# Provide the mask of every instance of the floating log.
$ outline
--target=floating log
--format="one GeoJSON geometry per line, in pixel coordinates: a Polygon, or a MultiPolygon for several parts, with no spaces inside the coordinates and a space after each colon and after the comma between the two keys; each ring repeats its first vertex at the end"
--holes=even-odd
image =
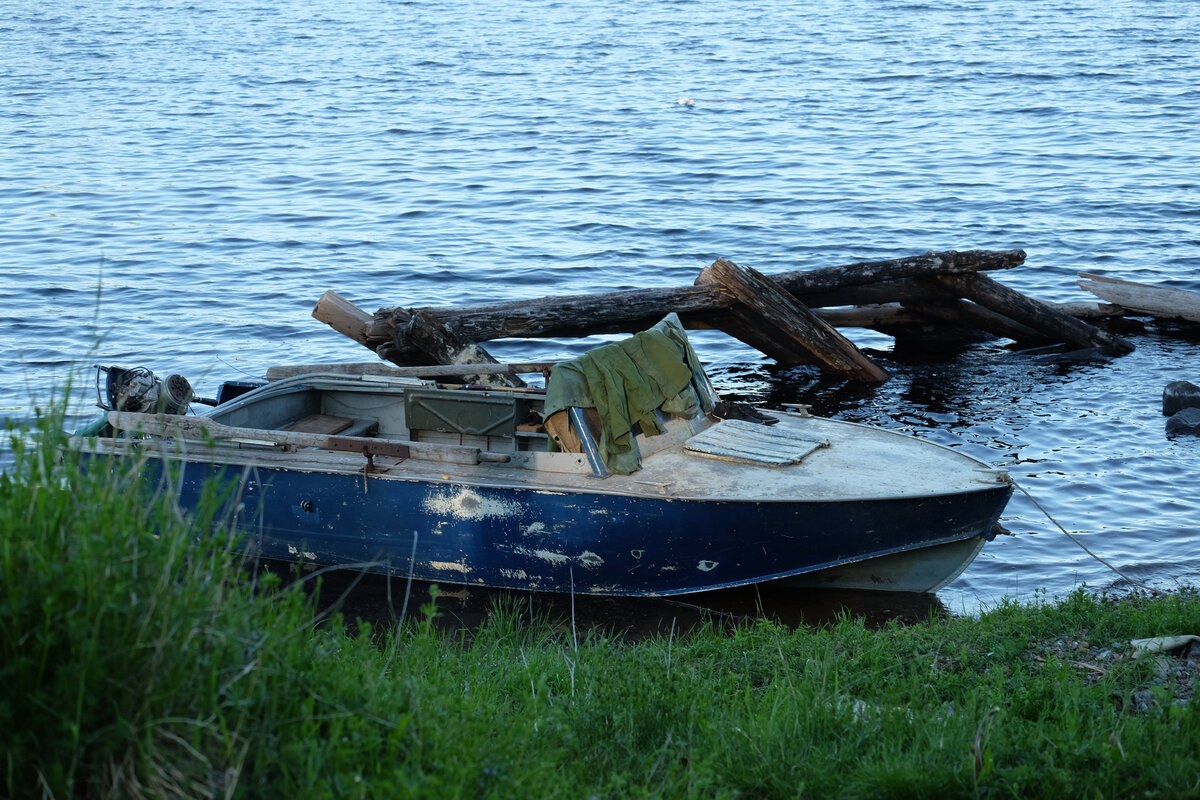
{"type": "Polygon", "coordinates": [[[1075,301],[1053,304],[1059,311],[1079,319],[1099,319],[1125,316],[1130,313],[1128,309],[1111,303],[1102,303],[1082,301],[1075,301]]]}
{"type": "MultiPolygon", "coordinates": [[[[795,294],[799,300],[812,309],[828,307],[850,306],[927,300],[931,293],[930,282],[935,276],[917,277],[883,281],[873,284],[851,286],[815,291],[802,291],[795,294]]],[[[955,297],[943,288],[937,294],[948,297],[955,297]]]]}
{"type": "MultiPolygon", "coordinates": [[[[384,359],[400,363],[411,362],[413,349],[418,351],[426,363],[451,364],[498,364],[497,360],[480,345],[468,339],[428,310],[411,310],[406,320],[400,309],[393,309],[389,321],[393,326],[392,341],[376,347],[377,354],[384,359]]],[[[479,372],[463,376],[466,382],[499,386],[518,387],[527,385],[519,377],[510,373],[486,373],[479,372]]]]}
{"type": "MultiPolygon", "coordinates": [[[[1095,316],[1115,306],[1061,307],[1027,298],[981,274],[985,270],[1010,268],[1024,262],[1023,250],[926,253],[920,256],[769,275],[720,259],[701,273],[694,286],[650,289],[522,300],[465,308],[381,308],[371,316],[331,291],[324,294],[312,315],[398,365],[497,363],[477,342],[500,338],[575,336],[638,331],[652,326],[668,313],[676,312],[688,328],[720,328],[784,364],[812,363],[862,382],[881,382],[887,374],[834,329],[832,325],[870,327],[922,346],[969,341],[988,334],[1026,343],[1061,342],[1118,354],[1134,349],[1127,341],[1072,317],[1072,313],[1095,316]],[[870,309],[827,308],[868,304],[870,309]]],[[[465,378],[480,383],[518,385],[514,373],[480,368],[465,378]]],[[[453,373],[424,368],[421,377],[448,377],[453,373]]]]}
{"type": "Polygon", "coordinates": [[[332,290],[327,290],[318,300],[312,312],[313,317],[323,322],[344,335],[365,346],[370,347],[366,331],[373,320],[373,316],[332,290]]]}
{"type": "Polygon", "coordinates": [[[876,383],[887,380],[887,373],[863,354],[848,340],[772,280],[756,270],[739,266],[724,259],[719,259],[697,277],[697,284],[717,284],[741,303],[730,310],[733,316],[756,332],[754,339],[765,343],[763,351],[783,365],[805,363],[811,359],[796,355],[797,351],[813,358],[826,370],[840,373],[853,380],[876,383]]]}
{"type": "Polygon", "coordinates": [[[834,327],[851,327],[880,330],[926,324],[927,320],[918,313],[903,307],[898,303],[871,304],[845,308],[813,309],[813,313],[834,327]]]}
{"type": "MultiPolygon", "coordinates": [[[[477,373],[507,371],[508,364],[486,365],[398,366],[377,362],[271,366],[267,371],[267,378],[272,381],[300,374],[319,372],[333,372],[341,374],[428,378],[458,376],[477,373]]],[[[812,309],[813,313],[832,326],[865,328],[891,333],[897,330],[928,325],[930,318],[893,302],[830,308],[812,309]]],[[[321,297],[312,313],[313,317],[326,323],[341,333],[365,346],[367,342],[365,331],[373,322],[373,316],[331,290],[321,297]]],[[[1104,316],[1120,313],[1119,307],[1090,303],[1064,304],[1073,315],[1104,316]]],[[[734,335],[737,322],[731,315],[714,314],[705,322],[694,324],[694,328],[723,330],[734,335]]],[[[881,284],[897,290],[880,292],[884,295],[920,296],[920,288],[903,280],[881,284]]],[[[512,363],[513,373],[533,373],[552,367],[554,362],[512,363]]],[[[747,333],[738,337],[759,349],[747,333]]],[[[452,316],[460,312],[448,308],[445,313],[452,316]]]]}
{"type": "MultiPolygon", "coordinates": [[[[380,322],[377,315],[372,316],[334,292],[328,290],[314,307],[312,315],[345,335],[374,350],[380,357],[402,366],[411,364],[414,360],[438,364],[498,364],[497,360],[480,345],[464,337],[451,325],[444,322],[428,310],[390,309],[386,322],[380,322]],[[390,335],[383,337],[382,331],[390,331],[390,335]]],[[[460,374],[467,382],[512,387],[526,386],[524,382],[512,372],[475,371],[460,374]]],[[[438,377],[450,377],[445,373],[439,373],[438,377]]]]}
{"type": "MultiPolygon", "coordinates": [[[[501,338],[570,337],[606,333],[629,333],[649,328],[669,312],[677,312],[687,328],[708,327],[707,318],[731,308],[737,301],[713,285],[692,286],[675,288],[652,288],[593,294],[537,298],[472,307],[436,310],[437,315],[471,341],[480,342],[501,338]]],[[[825,305],[850,305],[856,302],[810,303],[804,296],[809,293],[823,293],[876,283],[881,280],[1012,268],[1024,262],[1025,254],[1023,250],[997,251],[940,251],[904,258],[774,274],[769,277],[810,307],[825,305]]],[[[367,346],[373,348],[391,339],[391,309],[380,309],[366,331],[367,346]]]]}
{"type": "MultiPolygon", "coordinates": [[[[934,323],[973,328],[1003,338],[1009,338],[1022,343],[1035,344],[1050,341],[1063,341],[1062,336],[1056,336],[1020,323],[979,304],[963,301],[957,292],[944,285],[933,276],[879,282],[871,285],[850,287],[824,292],[802,294],[797,296],[819,315],[840,327],[849,327],[853,316],[833,315],[826,306],[864,306],[885,308],[897,303],[908,310],[912,319],[898,317],[891,320],[892,312],[885,313],[879,325],[860,325],[894,335],[896,324],[903,328],[914,322],[934,323]]],[[[1123,315],[1125,311],[1117,305],[1084,302],[1066,303],[1040,303],[1064,315],[1081,319],[1097,319],[1123,315]]]]}
{"type": "Polygon", "coordinates": [[[771,279],[793,294],[821,292],[848,287],[875,284],[881,281],[945,274],[970,274],[982,271],[1014,268],[1024,262],[1026,254],[1022,249],[1004,251],[986,251],[982,250],[929,252],[916,256],[799,271],[792,271],[770,275],[771,279]]]}
{"type": "Polygon", "coordinates": [[[901,301],[901,305],[937,320],[957,326],[976,329],[1001,338],[1008,338],[1020,342],[1039,342],[1045,340],[1045,336],[1036,330],[988,308],[962,299],[947,291],[946,287],[932,277],[915,280],[926,292],[916,300],[901,301]]]}
{"type": "Polygon", "coordinates": [[[1134,282],[1087,273],[1078,273],[1080,287],[1102,299],[1133,311],[1159,317],[1183,320],[1200,323],[1200,292],[1169,287],[1134,282]]]}
{"type": "Polygon", "coordinates": [[[961,296],[1045,334],[1048,339],[1067,342],[1078,347],[1096,347],[1105,352],[1119,354],[1133,351],[1133,344],[1061,312],[1052,306],[1025,296],[982,275],[940,275],[937,280],[961,296]]]}
{"type": "Polygon", "coordinates": [[[1001,338],[1007,338],[1022,342],[1037,342],[1047,338],[1035,330],[982,306],[959,299],[955,300],[930,299],[930,300],[905,303],[904,307],[909,308],[918,313],[942,322],[961,327],[976,329],[1001,338]]]}

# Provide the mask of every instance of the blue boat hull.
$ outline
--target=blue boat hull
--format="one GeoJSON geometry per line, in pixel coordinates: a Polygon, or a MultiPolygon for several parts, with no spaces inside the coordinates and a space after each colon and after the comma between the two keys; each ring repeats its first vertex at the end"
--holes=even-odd
{"type": "Polygon", "coordinates": [[[359,475],[257,467],[253,471],[189,461],[177,479],[184,508],[195,504],[205,481],[215,478],[226,483],[232,499],[229,514],[255,554],[265,558],[344,566],[429,581],[539,591],[632,596],[674,595],[762,582],[979,537],[989,538],[1012,490],[1009,485],[993,485],[969,492],[897,499],[748,501],[677,499],[506,486],[482,486],[445,480],[381,479],[359,475]]]}

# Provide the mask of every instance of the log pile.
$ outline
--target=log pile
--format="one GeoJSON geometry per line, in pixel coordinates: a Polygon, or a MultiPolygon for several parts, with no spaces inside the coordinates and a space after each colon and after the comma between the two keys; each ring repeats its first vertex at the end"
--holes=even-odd
{"type": "MultiPolygon", "coordinates": [[[[396,365],[496,363],[479,343],[501,338],[571,337],[607,333],[630,333],[649,328],[669,312],[676,312],[688,329],[721,329],[784,365],[811,364],[851,380],[877,384],[887,379],[887,373],[837,331],[837,327],[868,327],[897,337],[897,341],[961,340],[994,335],[1030,345],[1062,343],[1118,355],[1134,349],[1129,343],[1076,317],[1098,309],[1069,309],[1028,298],[981,273],[1009,269],[1024,263],[1024,250],[930,252],[919,256],[768,275],[721,258],[702,271],[692,286],[540,298],[469,307],[431,308],[382,308],[371,315],[329,290],[317,303],[312,315],[396,365]]],[[[467,381],[512,386],[521,384],[516,375],[484,367],[467,381]]]]}

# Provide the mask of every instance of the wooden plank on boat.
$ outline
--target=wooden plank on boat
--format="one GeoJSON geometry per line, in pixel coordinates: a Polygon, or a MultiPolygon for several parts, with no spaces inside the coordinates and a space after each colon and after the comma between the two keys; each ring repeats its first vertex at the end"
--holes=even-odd
{"type": "Polygon", "coordinates": [[[339,433],[350,427],[353,423],[353,419],[317,413],[303,418],[283,428],[286,431],[305,433],[319,433],[329,435],[339,433]]]}
{"type": "Polygon", "coordinates": [[[1130,352],[1135,348],[1129,342],[1061,312],[1057,308],[1030,298],[979,274],[963,275],[939,275],[937,280],[961,296],[1040,332],[1055,341],[1064,341],[1079,347],[1096,347],[1106,352],[1118,354],[1130,352]]]}
{"type": "Polygon", "coordinates": [[[703,284],[717,284],[737,298],[741,305],[732,309],[733,315],[746,325],[762,330],[763,335],[755,337],[770,349],[765,352],[785,364],[805,363],[809,358],[797,357],[796,351],[810,355],[828,370],[840,373],[851,379],[874,383],[886,381],[887,373],[863,354],[852,343],[768,277],[750,268],[741,267],[724,259],[719,259],[701,273],[696,282],[703,284]]]}
{"type": "Polygon", "coordinates": [[[322,434],[228,426],[206,417],[110,411],[107,419],[114,429],[156,436],[171,436],[189,439],[205,439],[265,445],[278,445],[290,448],[313,448],[358,453],[366,457],[385,456],[403,459],[412,457],[422,460],[461,465],[509,461],[508,454],[489,452],[470,446],[413,442],[357,436],[331,436],[322,434]]]}
{"type": "Polygon", "coordinates": [[[266,373],[267,380],[271,382],[302,375],[319,374],[334,374],[352,376],[361,375],[400,378],[425,378],[470,376],[478,374],[522,374],[547,373],[559,362],[521,362],[486,364],[455,364],[401,367],[378,362],[358,362],[297,365],[281,365],[269,367],[266,373]]]}
{"type": "Polygon", "coordinates": [[[1158,317],[1180,319],[1200,323],[1200,292],[1169,287],[1134,282],[1088,273],[1080,272],[1078,283],[1080,287],[1106,301],[1131,310],[1158,317]]]}

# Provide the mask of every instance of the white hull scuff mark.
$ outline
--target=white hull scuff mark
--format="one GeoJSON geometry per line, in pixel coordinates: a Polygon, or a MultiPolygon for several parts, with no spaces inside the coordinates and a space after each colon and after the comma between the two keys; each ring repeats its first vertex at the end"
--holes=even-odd
{"type": "Polygon", "coordinates": [[[552,564],[563,564],[569,561],[570,557],[566,554],[545,550],[533,550],[523,547],[515,547],[514,552],[520,555],[524,556],[537,558],[552,564]]]}
{"type": "Polygon", "coordinates": [[[452,562],[428,561],[430,567],[437,570],[458,572],[465,575],[471,573],[471,568],[467,566],[464,562],[452,562]]]}
{"type": "Polygon", "coordinates": [[[302,553],[295,545],[288,544],[287,547],[289,554],[294,556],[301,555],[306,559],[314,561],[318,558],[315,553],[310,551],[305,551],[302,553]]]}
{"type": "Polygon", "coordinates": [[[487,518],[506,518],[518,516],[524,511],[523,505],[515,500],[504,500],[482,496],[469,488],[463,488],[451,494],[443,493],[433,493],[427,496],[423,504],[424,510],[432,514],[448,516],[463,520],[479,520],[487,518]]]}

